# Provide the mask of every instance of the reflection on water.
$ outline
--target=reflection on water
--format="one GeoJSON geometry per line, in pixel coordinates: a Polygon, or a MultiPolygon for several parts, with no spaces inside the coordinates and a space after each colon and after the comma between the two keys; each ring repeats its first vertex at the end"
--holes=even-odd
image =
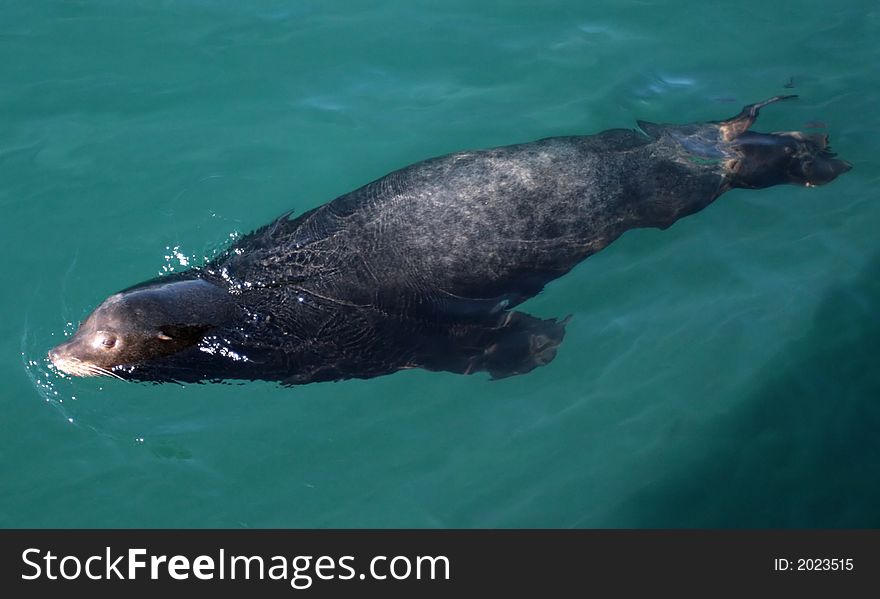
{"type": "Polygon", "coordinates": [[[876,366],[880,342],[880,254],[876,256],[854,282],[833,288],[800,338],[784,347],[781,352],[759,370],[760,388],[706,431],[691,454],[667,480],[643,488],[625,504],[617,516],[642,527],[720,526],[751,527],[880,527],[880,514],[873,507],[880,504],[880,481],[875,474],[880,455],[877,432],[880,427],[880,371],[876,366]]]}

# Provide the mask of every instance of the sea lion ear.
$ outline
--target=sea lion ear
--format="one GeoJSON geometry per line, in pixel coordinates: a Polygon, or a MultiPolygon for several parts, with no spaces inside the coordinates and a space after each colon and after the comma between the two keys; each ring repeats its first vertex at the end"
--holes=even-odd
{"type": "Polygon", "coordinates": [[[210,325],[163,325],[158,332],[157,338],[164,341],[174,341],[185,346],[194,344],[199,342],[207,331],[214,327],[210,325]]]}
{"type": "Polygon", "coordinates": [[[637,120],[637,125],[645,134],[654,139],[659,139],[667,127],[647,121],[637,120]]]}
{"type": "Polygon", "coordinates": [[[768,105],[780,101],[799,97],[796,95],[779,95],[760,102],[744,106],[739,114],[729,119],[721,121],[715,121],[719,126],[724,141],[730,141],[746,132],[756,120],[759,114],[760,109],[768,105]]]}

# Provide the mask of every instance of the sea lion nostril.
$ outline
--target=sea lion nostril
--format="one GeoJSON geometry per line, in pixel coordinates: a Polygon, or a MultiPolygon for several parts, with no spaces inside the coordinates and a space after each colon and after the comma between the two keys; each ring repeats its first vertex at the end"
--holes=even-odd
{"type": "Polygon", "coordinates": [[[64,371],[65,369],[65,363],[67,362],[62,352],[57,349],[59,348],[54,348],[48,352],[47,356],[53,366],[58,369],[64,371]]]}
{"type": "Polygon", "coordinates": [[[48,352],[48,357],[52,364],[56,366],[60,364],[65,361],[65,352],[59,347],[55,347],[48,352]]]}

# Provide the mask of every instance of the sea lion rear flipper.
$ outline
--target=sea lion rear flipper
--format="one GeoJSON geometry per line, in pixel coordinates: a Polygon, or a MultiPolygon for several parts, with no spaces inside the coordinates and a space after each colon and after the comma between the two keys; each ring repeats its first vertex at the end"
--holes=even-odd
{"type": "Polygon", "coordinates": [[[490,326],[470,325],[455,328],[449,335],[449,344],[441,348],[436,347],[426,356],[420,356],[419,366],[431,370],[439,370],[467,374],[482,371],[488,371],[493,380],[526,373],[553,360],[556,355],[557,348],[564,338],[566,325],[570,317],[561,320],[553,319],[542,319],[520,312],[504,312],[501,318],[490,326]]]}

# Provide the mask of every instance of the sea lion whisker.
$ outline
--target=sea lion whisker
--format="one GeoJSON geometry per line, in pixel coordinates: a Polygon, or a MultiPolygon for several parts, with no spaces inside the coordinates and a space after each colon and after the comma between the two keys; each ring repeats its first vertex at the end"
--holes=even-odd
{"type": "Polygon", "coordinates": [[[92,371],[100,375],[114,378],[120,380],[125,380],[124,378],[108,369],[95,365],[90,365],[92,371]]]}
{"type": "Polygon", "coordinates": [[[103,370],[102,373],[103,374],[110,377],[114,378],[118,380],[126,380],[121,376],[109,370],[103,370]]]}
{"type": "Polygon", "coordinates": [[[125,380],[120,376],[110,371],[105,370],[100,373],[104,376],[105,376],[119,380],[125,380]]]}

